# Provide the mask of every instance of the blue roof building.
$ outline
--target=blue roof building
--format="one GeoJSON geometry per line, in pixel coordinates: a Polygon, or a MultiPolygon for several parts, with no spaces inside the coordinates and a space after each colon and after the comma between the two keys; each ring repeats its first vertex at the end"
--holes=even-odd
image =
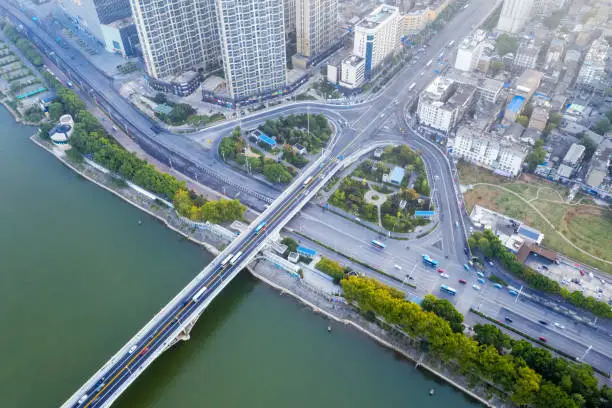
{"type": "Polygon", "coordinates": [[[403,168],[399,167],[396,166],[392,171],[390,177],[390,181],[391,183],[396,185],[400,185],[405,175],[405,171],[403,168]]]}
{"type": "Polygon", "coordinates": [[[316,255],[316,251],[312,249],[307,248],[302,246],[298,246],[297,251],[297,253],[303,256],[310,258],[314,258],[316,255]]]}
{"type": "Polygon", "coordinates": [[[276,141],[262,132],[260,132],[260,133],[257,137],[258,142],[261,142],[266,144],[273,148],[274,147],[277,145],[276,141]]]}

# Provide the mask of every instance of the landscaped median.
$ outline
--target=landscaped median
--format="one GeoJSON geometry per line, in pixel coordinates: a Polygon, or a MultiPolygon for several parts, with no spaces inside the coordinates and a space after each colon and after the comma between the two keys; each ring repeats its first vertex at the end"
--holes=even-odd
{"type": "Polygon", "coordinates": [[[495,384],[496,388],[503,390],[513,404],[538,408],[554,408],[607,407],[612,401],[612,389],[605,386],[600,390],[592,369],[589,365],[572,363],[560,358],[553,358],[548,351],[534,347],[526,340],[514,341],[491,325],[479,325],[475,328],[476,336],[470,337],[462,332],[453,331],[452,325],[460,328],[460,322],[457,318],[458,312],[450,305],[443,304],[430,294],[424,307],[406,300],[403,293],[369,278],[352,276],[341,280],[344,296],[348,302],[357,306],[364,315],[369,315],[401,329],[407,336],[422,344],[422,348],[443,362],[449,371],[468,377],[474,383],[495,384]]]}

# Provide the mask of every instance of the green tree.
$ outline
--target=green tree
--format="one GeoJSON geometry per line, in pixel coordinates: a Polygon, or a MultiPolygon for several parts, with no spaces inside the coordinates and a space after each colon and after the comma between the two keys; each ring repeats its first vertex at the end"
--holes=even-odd
{"type": "Polygon", "coordinates": [[[506,34],[501,34],[497,39],[495,47],[496,50],[499,55],[502,56],[508,53],[515,53],[518,48],[518,43],[516,39],[506,34]]]}
{"type": "Polygon", "coordinates": [[[167,96],[165,93],[159,92],[158,92],[153,99],[154,102],[158,104],[165,104],[167,101],[167,96]]]}
{"type": "Polygon", "coordinates": [[[585,146],[584,161],[587,162],[591,159],[597,148],[597,145],[588,137],[583,134],[581,138],[580,139],[579,144],[585,146]]]}
{"type": "Polygon", "coordinates": [[[505,65],[502,61],[498,60],[493,60],[488,68],[491,70],[491,75],[494,76],[505,69],[505,65]]]}
{"type": "Polygon", "coordinates": [[[315,268],[323,272],[333,278],[335,284],[339,284],[342,279],[344,278],[345,274],[345,269],[336,261],[323,257],[315,266],[315,268]]]}
{"type": "Polygon", "coordinates": [[[512,345],[512,339],[507,335],[503,333],[500,329],[493,325],[489,324],[482,325],[478,324],[474,326],[474,330],[476,334],[475,339],[481,344],[490,345],[496,348],[500,352],[504,349],[509,349],[512,345]]]}
{"type": "Polygon", "coordinates": [[[438,299],[434,296],[428,293],[423,300],[421,307],[426,311],[432,311],[438,316],[449,322],[451,329],[455,332],[463,332],[463,317],[447,299],[438,299]]]}
{"type": "Polygon", "coordinates": [[[527,127],[529,123],[529,119],[527,116],[523,115],[519,115],[516,119],[516,123],[517,123],[524,127],[527,127]]]}
{"type": "Polygon", "coordinates": [[[287,183],[292,180],[292,176],[289,172],[286,167],[281,164],[273,162],[269,162],[263,165],[263,173],[265,177],[269,180],[273,182],[282,184],[287,183]]]}
{"type": "Polygon", "coordinates": [[[63,114],[64,110],[63,104],[59,102],[53,102],[49,105],[48,110],[49,117],[53,122],[57,121],[62,114],[63,114]]]}
{"type": "Polygon", "coordinates": [[[287,255],[292,252],[296,252],[298,247],[298,242],[293,239],[289,237],[286,237],[282,239],[281,244],[286,245],[287,247],[287,251],[286,249],[285,255],[287,255]]]}
{"type": "Polygon", "coordinates": [[[528,166],[528,170],[531,172],[535,171],[536,167],[541,164],[542,164],[545,158],[547,153],[543,148],[543,140],[539,139],[535,143],[533,150],[527,155],[525,160],[528,166]]]}
{"type": "Polygon", "coordinates": [[[604,117],[604,118],[598,121],[593,128],[593,131],[601,135],[603,135],[610,130],[611,124],[611,120],[606,117],[604,117]]]}

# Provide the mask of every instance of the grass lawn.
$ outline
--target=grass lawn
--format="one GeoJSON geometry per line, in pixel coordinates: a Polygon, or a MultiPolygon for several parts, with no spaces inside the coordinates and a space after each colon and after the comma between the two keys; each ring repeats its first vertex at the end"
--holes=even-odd
{"type": "MultiPolygon", "coordinates": [[[[540,189],[540,199],[531,201],[532,205],[539,209],[555,227],[554,229],[543,219],[521,200],[514,195],[491,186],[477,186],[463,195],[469,212],[477,204],[492,210],[522,221],[545,234],[543,246],[559,252],[579,262],[591,265],[605,272],[612,273],[612,265],[600,262],[572,247],[556,232],[558,230],[580,248],[598,257],[612,261],[612,211],[593,205],[571,205],[558,202],[544,201],[554,199],[559,202],[559,193],[563,198],[567,194],[564,186],[540,189]]],[[[529,200],[536,196],[532,194],[534,187],[520,181],[506,184],[502,186],[518,193],[525,198],[529,200]]]]}

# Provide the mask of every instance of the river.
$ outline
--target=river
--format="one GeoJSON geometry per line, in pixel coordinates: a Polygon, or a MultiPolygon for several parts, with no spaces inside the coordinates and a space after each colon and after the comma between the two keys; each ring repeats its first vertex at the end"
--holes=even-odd
{"type": "MultiPolygon", "coordinates": [[[[28,139],[35,129],[17,124],[4,108],[0,108],[0,326],[3,330],[0,345],[0,406],[10,408],[57,407],[72,393],[212,258],[208,253],[164,227],[161,223],[93,184],[82,179],[28,139]]],[[[328,322],[289,297],[282,295],[244,272],[209,307],[191,333],[192,340],[178,345],[155,362],[114,405],[119,408],[208,406],[213,407],[302,407],[325,406],[350,407],[470,407],[476,404],[445,384],[438,383],[359,332],[334,324],[332,333],[326,332],[328,322]],[[433,398],[427,394],[430,388],[437,389],[433,398]]]]}

